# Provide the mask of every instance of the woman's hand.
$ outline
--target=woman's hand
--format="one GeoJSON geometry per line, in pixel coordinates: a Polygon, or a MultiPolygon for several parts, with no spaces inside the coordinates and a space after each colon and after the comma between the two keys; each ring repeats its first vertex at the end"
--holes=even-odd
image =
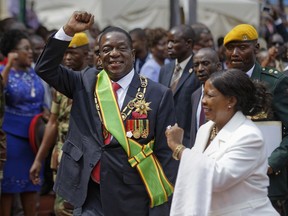
{"type": "Polygon", "coordinates": [[[8,81],[8,77],[11,69],[17,60],[18,58],[18,53],[14,52],[9,52],[7,58],[7,63],[4,68],[1,74],[3,79],[3,85],[6,86],[7,86],[8,81]]]}
{"type": "Polygon", "coordinates": [[[9,69],[13,66],[15,62],[18,58],[18,53],[14,52],[9,52],[7,58],[7,62],[6,66],[10,68],[9,69]]]}
{"type": "Polygon", "coordinates": [[[35,160],[30,169],[29,175],[30,173],[30,180],[34,183],[32,184],[36,185],[41,183],[40,174],[42,163],[36,160],[35,160]]]}
{"type": "Polygon", "coordinates": [[[168,126],[165,132],[166,138],[167,136],[167,141],[168,145],[173,152],[174,152],[177,146],[182,144],[183,139],[184,131],[182,128],[178,127],[178,126],[177,122],[174,126],[168,126]]]}

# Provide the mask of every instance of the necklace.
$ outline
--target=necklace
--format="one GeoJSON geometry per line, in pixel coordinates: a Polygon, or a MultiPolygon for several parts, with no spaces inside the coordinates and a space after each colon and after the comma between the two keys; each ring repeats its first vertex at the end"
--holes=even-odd
{"type": "Polygon", "coordinates": [[[215,125],[214,125],[211,131],[209,139],[210,142],[217,136],[218,132],[215,125]]]}

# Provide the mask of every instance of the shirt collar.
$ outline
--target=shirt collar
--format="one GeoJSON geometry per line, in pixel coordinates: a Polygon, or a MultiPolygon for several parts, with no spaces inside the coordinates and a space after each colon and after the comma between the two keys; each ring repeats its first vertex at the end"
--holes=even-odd
{"type": "Polygon", "coordinates": [[[119,84],[123,90],[127,89],[131,82],[133,78],[134,74],[134,70],[133,68],[130,72],[119,80],[116,82],[119,84]]]}
{"type": "Polygon", "coordinates": [[[255,67],[255,63],[252,68],[249,70],[247,70],[249,71],[245,73],[250,77],[252,76],[253,71],[255,67]]]}
{"type": "Polygon", "coordinates": [[[186,66],[188,62],[192,56],[191,54],[190,56],[181,62],[179,63],[177,58],[175,62],[176,66],[178,63],[183,71],[186,66]]]}

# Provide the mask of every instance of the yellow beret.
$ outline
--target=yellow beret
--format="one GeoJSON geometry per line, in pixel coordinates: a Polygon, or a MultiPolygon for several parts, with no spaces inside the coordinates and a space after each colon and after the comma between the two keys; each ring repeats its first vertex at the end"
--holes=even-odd
{"type": "Polygon", "coordinates": [[[72,39],[68,47],[71,48],[75,48],[83,46],[89,44],[89,41],[87,36],[86,33],[82,32],[78,33],[76,33],[72,39]]]}
{"type": "Polygon", "coordinates": [[[235,27],[229,32],[227,34],[224,39],[224,45],[232,41],[247,41],[254,40],[258,39],[258,34],[256,30],[252,25],[246,24],[240,24],[235,27]]]}

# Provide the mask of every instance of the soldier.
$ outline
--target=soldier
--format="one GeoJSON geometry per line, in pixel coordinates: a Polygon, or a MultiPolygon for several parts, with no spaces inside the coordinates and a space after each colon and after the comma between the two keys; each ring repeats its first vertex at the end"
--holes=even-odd
{"type": "Polygon", "coordinates": [[[287,182],[288,143],[287,129],[288,127],[288,102],[287,98],[288,94],[288,77],[275,69],[271,68],[262,68],[256,60],[256,55],[259,49],[258,38],[258,34],[256,30],[253,26],[246,24],[241,24],[233,28],[224,38],[224,45],[226,49],[227,64],[229,68],[236,68],[241,70],[247,74],[252,79],[261,81],[265,83],[273,96],[271,109],[270,113],[255,117],[254,118],[265,120],[270,120],[281,121],[283,126],[283,138],[278,148],[275,149],[269,157],[268,160],[269,167],[267,172],[270,180],[270,185],[268,189],[268,195],[273,205],[281,215],[285,215],[286,210],[285,208],[285,204],[288,193],[287,182]]]}
{"type": "MultiPolygon", "coordinates": [[[[69,125],[69,119],[72,102],[72,99],[70,99],[64,95],[55,90],[51,110],[51,115],[48,122],[45,130],[45,134],[41,145],[30,171],[30,176],[39,175],[41,167],[41,162],[46,156],[48,151],[52,146],[56,142],[54,142],[57,136],[56,144],[53,150],[51,161],[51,168],[55,171],[54,178],[56,177],[57,170],[61,157],[62,153],[62,149],[68,129],[69,125]]],[[[88,65],[87,57],[89,49],[88,44],[89,46],[88,38],[85,33],[77,33],[73,38],[68,47],[64,55],[63,61],[64,65],[77,71],[85,70],[88,65]]],[[[73,215],[73,206],[67,202],[61,197],[56,194],[56,198],[54,208],[56,216],[64,216],[73,215]]],[[[39,183],[37,178],[37,182],[32,176],[31,179],[34,183],[39,183]]]]}

